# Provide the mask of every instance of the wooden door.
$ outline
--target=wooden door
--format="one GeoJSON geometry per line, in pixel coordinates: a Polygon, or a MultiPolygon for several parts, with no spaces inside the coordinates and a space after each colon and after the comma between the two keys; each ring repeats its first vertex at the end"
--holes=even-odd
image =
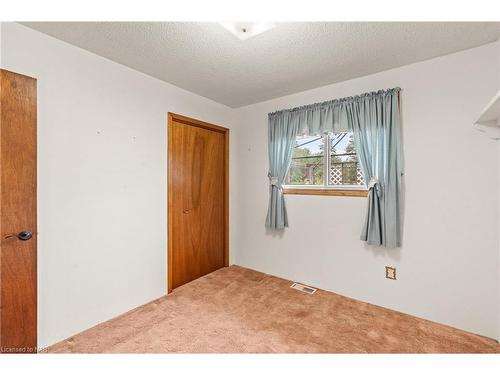
{"type": "Polygon", "coordinates": [[[36,233],[37,229],[36,218],[36,135],[37,117],[36,80],[32,78],[4,70],[0,70],[1,109],[0,128],[0,249],[0,345],[2,353],[32,353],[36,351],[37,341],[37,256],[36,233]]]}
{"type": "Polygon", "coordinates": [[[228,159],[229,129],[181,116],[169,113],[168,136],[168,245],[168,287],[169,291],[195,279],[228,265],[228,159]]]}

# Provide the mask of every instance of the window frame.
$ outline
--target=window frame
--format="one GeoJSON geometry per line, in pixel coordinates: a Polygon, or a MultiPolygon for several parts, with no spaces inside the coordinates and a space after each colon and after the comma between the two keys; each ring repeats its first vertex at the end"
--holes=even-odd
{"type": "Polygon", "coordinates": [[[364,185],[351,184],[347,185],[328,185],[331,154],[330,150],[331,144],[331,137],[330,133],[326,133],[322,135],[322,137],[325,143],[323,154],[324,161],[323,166],[323,185],[283,185],[283,190],[284,194],[301,195],[315,195],[338,196],[347,196],[366,197],[368,194],[368,190],[366,184],[366,180],[364,185]]]}

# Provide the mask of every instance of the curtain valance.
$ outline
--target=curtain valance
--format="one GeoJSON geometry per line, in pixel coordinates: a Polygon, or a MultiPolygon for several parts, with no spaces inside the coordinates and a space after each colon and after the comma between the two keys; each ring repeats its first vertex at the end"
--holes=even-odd
{"type": "Polygon", "coordinates": [[[353,133],[353,137],[361,169],[369,191],[367,212],[361,238],[369,244],[390,247],[401,247],[401,204],[400,200],[401,176],[401,151],[399,93],[401,89],[397,87],[391,89],[372,92],[350,97],[274,112],[268,115],[269,130],[269,164],[270,198],[266,226],[273,229],[281,229],[288,226],[288,219],[282,187],[290,166],[296,137],[304,134],[317,135],[329,132],[349,131],[353,133]]]}
{"type": "Polygon", "coordinates": [[[354,96],[337,99],[277,111],[268,114],[269,122],[281,121],[285,121],[289,124],[297,127],[297,133],[300,135],[316,135],[328,132],[335,132],[350,131],[348,124],[350,111],[354,104],[364,103],[376,100],[380,101],[384,98],[398,95],[401,89],[398,87],[390,89],[370,92],[354,96]]]}

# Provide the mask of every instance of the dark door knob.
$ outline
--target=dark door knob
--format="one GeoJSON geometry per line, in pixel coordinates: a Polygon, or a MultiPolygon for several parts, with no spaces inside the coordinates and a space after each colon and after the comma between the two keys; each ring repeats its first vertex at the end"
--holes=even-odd
{"type": "Polygon", "coordinates": [[[4,236],[4,239],[7,239],[16,237],[20,240],[26,241],[32,238],[32,232],[30,231],[22,231],[16,234],[17,233],[14,233],[8,234],[4,236]]]}
{"type": "Polygon", "coordinates": [[[18,239],[25,241],[31,239],[32,237],[32,232],[28,231],[22,231],[17,234],[18,239]]]}

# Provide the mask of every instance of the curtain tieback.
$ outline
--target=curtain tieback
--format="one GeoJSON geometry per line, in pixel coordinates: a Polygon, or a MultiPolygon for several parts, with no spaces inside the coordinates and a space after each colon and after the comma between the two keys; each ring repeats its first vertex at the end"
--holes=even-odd
{"type": "Polygon", "coordinates": [[[379,183],[379,181],[377,177],[371,177],[368,184],[368,189],[371,189],[375,187],[375,185],[379,183]]]}
{"type": "Polygon", "coordinates": [[[378,178],[374,176],[372,177],[371,177],[368,184],[368,188],[369,190],[373,190],[377,195],[379,198],[381,194],[380,187],[380,183],[378,178]]]}
{"type": "Polygon", "coordinates": [[[269,180],[270,184],[270,185],[274,186],[278,186],[278,177],[276,176],[271,176],[270,172],[268,175],[269,180]]]}

